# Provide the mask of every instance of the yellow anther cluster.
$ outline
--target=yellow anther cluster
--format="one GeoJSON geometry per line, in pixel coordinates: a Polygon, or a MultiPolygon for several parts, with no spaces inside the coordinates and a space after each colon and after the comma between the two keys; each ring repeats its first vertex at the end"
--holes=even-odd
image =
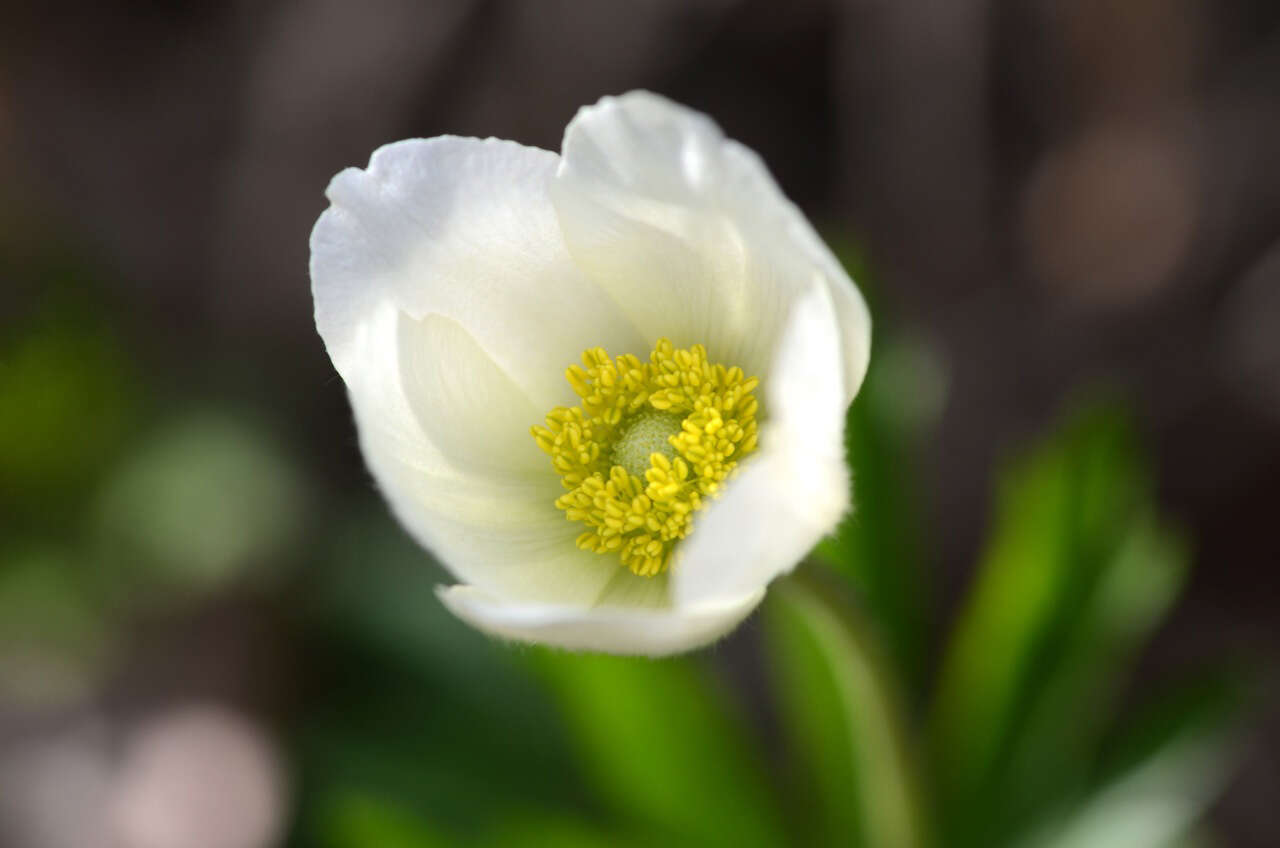
{"type": "Polygon", "coordinates": [[[693,513],[718,492],[739,461],[756,447],[758,402],[753,394],[759,379],[745,376],[742,369],[708,362],[703,345],[677,350],[668,339],[659,339],[647,363],[630,354],[612,359],[602,347],[584,351],[581,365],[569,366],[565,376],[582,401],[578,407],[556,407],[546,417],[546,426],[531,428],[538,445],[549,455],[568,492],[554,502],[570,520],[582,522],[588,529],[577,538],[578,547],[600,553],[617,552],[625,566],[640,576],[654,576],[665,570],[675,543],[690,532],[693,513]],[[641,477],[634,454],[651,444],[655,430],[664,434],[671,450],[650,453],[641,477]]]}

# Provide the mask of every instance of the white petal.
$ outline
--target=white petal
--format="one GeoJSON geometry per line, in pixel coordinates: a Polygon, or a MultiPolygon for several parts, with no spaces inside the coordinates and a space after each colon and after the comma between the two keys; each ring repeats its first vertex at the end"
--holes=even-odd
{"type": "Polygon", "coordinates": [[[782,194],[757,155],[725,137],[709,118],[648,92],[633,92],[581,109],[567,129],[552,195],[569,250],[582,268],[609,291],[647,338],[668,336],[678,345],[705,342],[715,358],[742,366],[749,373],[765,375],[789,304],[819,273],[829,289],[839,319],[846,405],[855,395],[867,367],[870,341],[870,319],[862,296],[801,213],[782,194]]]}
{"type": "Polygon", "coordinates": [[[717,601],[677,610],[605,605],[588,608],[566,605],[514,603],[497,599],[471,586],[440,587],[438,594],[445,605],[457,616],[478,629],[506,639],[545,644],[568,649],[622,654],[658,656],[682,652],[703,646],[723,636],[749,615],[763,597],[763,590],[753,591],[741,597],[717,601]]]}
{"type": "Polygon", "coordinates": [[[529,426],[542,423],[547,410],[539,407],[495,363],[464,328],[452,319],[434,313],[418,320],[402,315],[398,326],[399,366],[406,396],[426,435],[450,462],[461,469],[501,476],[516,474],[551,474],[549,459],[530,436],[529,426]]]}
{"type": "Polygon", "coordinates": [[[373,305],[387,299],[416,320],[435,313],[456,320],[542,410],[572,398],[562,374],[584,349],[597,345],[643,353],[651,339],[641,339],[611,298],[576,268],[567,251],[547,191],[559,159],[556,154],[504,141],[441,137],[392,143],[375,152],[366,170],[350,168],[335,176],[326,192],[331,204],[313,230],[311,270],[318,328],[337,369],[350,386],[360,365],[353,347],[373,305]]]}
{"type": "Polygon", "coordinates": [[[847,508],[849,483],[843,448],[843,402],[839,331],[827,288],[816,281],[791,311],[766,390],[772,417],[762,433],[759,450],[728,485],[723,495],[695,518],[694,530],[678,549],[671,567],[675,606],[696,605],[761,589],[774,577],[793,568],[821,538],[835,528],[847,508]]]}
{"type": "Polygon", "coordinates": [[[392,144],[375,154],[367,171],[346,170],[330,184],[331,205],[313,231],[311,267],[317,324],[335,365],[348,386],[366,461],[398,519],[460,579],[511,598],[591,604],[604,595],[618,568],[597,555],[578,550],[572,541],[580,530],[552,504],[563,489],[527,431],[550,407],[572,397],[562,373],[584,348],[600,344],[643,351],[644,345],[608,297],[575,269],[564,248],[545,189],[558,158],[553,154],[503,142],[445,138],[392,144]]]}
{"type": "MultiPolygon", "coordinates": [[[[363,369],[364,378],[349,387],[362,451],[374,477],[398,520],[457,577],[501,596],[525,600],[591,604],[605,594],[618,569],[617,563],[575,547],[574,540],[582,528],[567,519],[552,503],[563,490],[551,467],[540,473],[484,474],[442,453],[424,431],[401,382],[404,373],[397,366],[397,353],[406,346],[399,336],[403,330],[422,331],[389,303],[376,310],[362,332],[361,356],[386,362],[385,367],[363,369]]],[[[526,431],[522,438],[533,441],[526,431]]]]}

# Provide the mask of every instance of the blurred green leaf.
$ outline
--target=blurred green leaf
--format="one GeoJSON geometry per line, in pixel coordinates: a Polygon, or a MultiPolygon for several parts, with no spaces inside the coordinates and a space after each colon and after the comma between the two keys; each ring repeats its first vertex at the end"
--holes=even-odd
{"type": "Polygon", "coordinates": [[[1036,809],[1052,803],[1091,764],[1097,736],[1109,718],[1104,708],[1121,668],[1166,610],[1180,582],[1184,558],[1179,544],[1152,520],[1148,489],[1128,419],[1111,406],[1090,407],[1002,476],[992,537],[943,664],[930,727],[938,790],[953,844],[990,845],[1036,809]]]}
{"type": "Polygon", "coordinates": [[[128,436],[136,405],[136,378],[114,336],[90,322],[55,320],[6,339],[0,351],[0,524],[20,513],[27,524],[37,524],[64,513],[59,500],[78,500],[128,436]]]}
{"type": "Polygon", "coordinates": [[[346,795],[337,798],[327,805],[314,837],[314,842],[323,848],[417,848],[443,848],[460,844],[457,840],[449,837],[408,812],[373,798],[356,795],[346,795]]]}
{"type": "Polygon", "coordinates": [[[838,604],[839,591],[819,583],[815,574],[783,580],[771,589],[766,621],[774,689],[781,706],[785,731],[803,766],[799,788],[817,815],[809,823],[808,843],[816,845],[857,845],[869,848],[915,848],[927,842],[917,780],[895,688],[867,627],[854,616],[852,606],[838,604]]]}
{"type": "Polygon", "coordinates": [[[1109,730],[1103,742],[1103,754],[1096,766],[1093,782],[1098,786],[1114,782],[1139,769],[1146,763],[1188,742],[1209,741],[1230,742],[1242,734],[1242,724],[1258,699],[1250,673],[1226,663],[1189,680],[1178,683],[1170,690],[1158,692],[1148,696],[1140,710],[1109,730]]]}
{"type": "Polygon", "coordinates": [[[911,460],[940,409],[945,381],[936,358],[920,340],[891,339],[879,345],[862,390],[850,408],[846,421],[846,450],[853,477],[853,509],[832,536],[824,540],[813,553],[817,560],[850,577],[871,615],[869,624],[878,631],[910,693],[923,690],[929,595],[923,575],[919,507],[911,493],[916,489],[911,460]]]}
{"type": "Polygon", "coordinates": [[[564,715],[591,788],[627,823],[663,834],[662,844],[770,846],[784,843],[780,810],[748,733],[722,691],[700,661],[692,659],[655,660],[555,653],[541,649],[529,652],[531,662],[552,689],[564,715]]]}
{"type": "Polygon", "coordinates": [[[1019,844],[1020,848],[1168,848],[1188,844],[1194,824],[1224,785],[1233,755],[1234,730],[1244,703],[1240,687],[1231,680],[1221,679],[1196,684],[1177,696],[1160,698],[1149,711],[1119,733],[1100,788],[1081,805],[1038,829],[1019,844]]]}
{"type": "Polygon", "coordinates": [[[330,799],[324,806],[325,813],[316,820],[314,832],[294,841],[326,848],[444,848],[448,846],[473,846],[477,848],[647,848],[654,840],[627,835],[604,829],[566,811],[559,813],[546,809],[523,811],[494,808],[477,836],[465,838],[444,829],[403,808],[374,797],[349,794],[330,799]]]}
{"type": "Polygon", "coordinates": [[[1010,747],[1010,759],[997,792],[1011,820],[1020,814],[1030,817],[1043,805],[1083,790],[1123,678],[1139,650],[1174,603],[1184,581],[1188,557],[1180,538],[1147,514],[1137,518],[1094,582],[1063,638],[1051,674],[1045,676],[1028,701],[1026,721],[1010,747]]]}
{"type": "Polygon", "coordinates": [[[557,816],[546,811],[512,815],[499,821],[477,844],[481,848],[647,848],[656,842],[651,838],[625,834],[600,828],[578,818],[563,814],[557,816]]]}

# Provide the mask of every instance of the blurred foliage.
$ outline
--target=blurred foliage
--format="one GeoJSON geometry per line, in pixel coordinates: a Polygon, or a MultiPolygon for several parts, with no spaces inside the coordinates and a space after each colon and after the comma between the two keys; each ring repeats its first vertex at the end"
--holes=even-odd
{"type": "Polygon", "coordinates": [[[917,488],[912,485],[912,459],[940,410],[944,382],[932,353],[919,341],[890,338],[874,356],[862,394],[849,411],[846,432],[848,463],[854,471],[853,495],[854,507],[832,536],[821,542],[813,557],[847,576],[864,600],[878,612],[869,626],[876,629],[904,680],[918,693],[926,673],[927,621],[931,599],[925,574],[920,519],[921,504],[914,498],[917,488]],[[902,390],[902,386],[921,387],[914,401],[903,401],[915,392],[902,390]]]}
{"type": "Polygon", "coordinates": [[[304,497],[300,476],[265,434],[248,422],[220,412],[190,412],[162,424],[137,450],[125,457],[101,491],[94,506],[94,538],[103,559],[103,582],[132,591],[208,591],[253,568],[279,563],[300,530],[304,497]]]}
{"type": "Polygon", "coordinates": [[[295,555],[306,511],[303,475],[257,420],[221,403],[169,416],[144,415],[156,394],[110,324],[110,310],[95,298],[94,278],[68,264],[55,263],[31,275],[46,288],[31,298],[27,313],[9,318],[0,337],[0,700],[29,707],[50,708],[75,702],[111,673],[119,639],[139,614],[173,615],[184,609],[183,599],[197,603],[240,582],[261,583],[295,555]]]}
{"type": "MultiPolygon", "coordinates": [[[[947,390],[947,376],[940,357],[924,339],[882,328],[877,322],[874,337],[875,346],[864,385],[848,413],[846,427],[846,453],[853,475],[852,510],[833,535],[819,544],[812,557],[847,576],[867,605],[877,612],[865,624],[876,630],[912,698],[923,693],[927,669],[928,624],[933,600],[924,566],[930,553],[923,545],[922,515],[924,507],[914,475],[915,460],[942,412],[947,390]]],[[[857,247],[837,233],[830,240],[839,256],[868,299],[873,315],[881,315],[873,276],[857,247]]]]}
{"type": "Polygon", "coordinates": [[[0,553],[0,701],[19,701],[35,705],[55,705],[84,695],[103,669],[113,633],[66,551],[55,548],[12,550],[0,553]]]}
{"type": "Polygon", "coordinates": [[[42,524],[60,514],[64,495],[93,486],[126,438],[136,413],[135,377],[119,344],[109,331],[92,320],[76,318],[69,320],[38,319],[26,331],[0,338],[0,508],[7,519],[42,524]]]}
{"type": "Polygon", "coordinates": [[[681,658],[650,662],[603,656],[569,656],[539,650],[534,656],[539,673],[549,682],[571,731],[571,741],[593,790],[622,820],[660,835],[665,844],[745,846],[778,844],[782,836],[781,823],[766,774],[764,757],[754,750],[750,734],[717,682],[694,660],[681,658]]]}
{"type": "Polygon", "coordinates": [[[895,677],[886,665],[876,642],[847,601],[841,604],[841,588],[817,574],[805,574],[782,583],[769,601],[768,630],[772,671],[783,717],[784,732],[796,757],[802,814],[797,821],[815,827],[805,831],[805,844],[873,846],[891,845],[912,848],[927,844],[928,823],[921,804],[917,759],[903,730],[904,716],[895,677]]]}
{"type": "Polygon", "coordinates": [[[663,661],[577,655],[497,644],[446,615],[434,592],[448,578],[391,521],[370,490],[316,493],[267,423],[211,401],[137,425],[147,392],[125,352],[100,322],[35,320],[0,344],[0,506],[0,697],[37,706],[85,697],[113,665],[118,637],[141,610],[176,615],[240,590],[274,597],[297,655],[296,688],[283,723],[296,785],[290,846],[326,848],[434,848],[438,846],[766,846],[1156,848],[1213,844],[1199,819],[1228,774],[1248,689],[1231,669],[1172,685],[1133,709],[1123,708],[1133,665],[1186,583],[1189,542],[1157,512],[1146,463],[1124,405],[1106,401],[1076,405],[1055,430],[1013,458],[999,475],[989,539],[950,635],[936,632],[922,501],[913,466],[945,403],[946,369],[925,340],[881,328],[866,385],[848,413],[847,437],[856,509],[796,575],[774,585],[759,622],[730,646],[663,661]]]}
{"type": "MultiPolygon", "coordinates": [[[[1002,844],[1069,803],[1087,803],[1098,790],[1101,742],[1112,722],[1116,698],[1134,657],[1173,603],[1184,579],[1188,554],[1180,535],[1155,516],[1150,488],[1128,418],[1111,405],[1090,407],[1072,417],[1057,434],[1010,466],[1000,481],[993,532],[973,589],[949,641],[932,707],[929,729],[940,818],[947,822],[953,846],[1002,844]]],[[[1200,809],[1195,792],[1172,793],[1164,801],[1186,812],[1200,809]]],[[[1165,841],[1140,839],[1135,832],[1128,845],[1164,845],[1165,841]]]]}

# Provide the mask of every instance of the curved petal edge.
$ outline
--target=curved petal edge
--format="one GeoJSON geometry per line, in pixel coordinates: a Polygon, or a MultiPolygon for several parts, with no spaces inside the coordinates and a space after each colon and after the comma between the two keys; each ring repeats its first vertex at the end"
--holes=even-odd
{"type": "Polygon", "coordinates": [[[512,641],[545,644],[573,651],[592,651],[623,655],[666,656],[700,648],[723,637],[749,615],[765,596],[763,587],[736,598],[683,607],[654,609],[611,606],[588,607],[504,601],[468,585],[440,586],[437,593],[442,602],[457,617],[488,634],[512,641]]]}

